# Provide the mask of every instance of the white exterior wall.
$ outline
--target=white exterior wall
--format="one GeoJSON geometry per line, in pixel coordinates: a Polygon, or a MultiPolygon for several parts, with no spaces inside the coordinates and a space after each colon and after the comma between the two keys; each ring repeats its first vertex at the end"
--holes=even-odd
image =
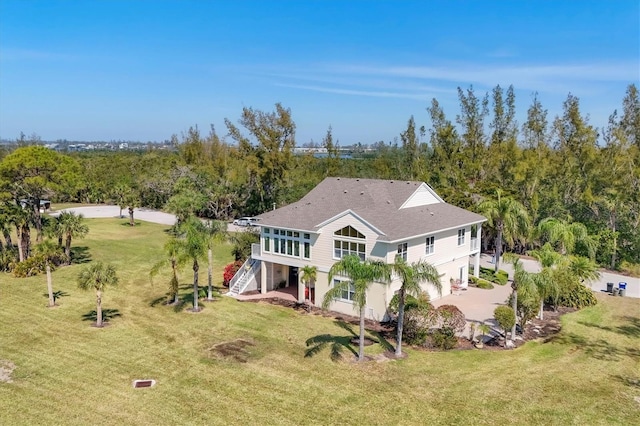
{"type": "MultiPolygon", "coordinates": [[[[460,268],[464,267],[463,281],[467,282],[470,249],[471,227],[465,227],[465,241],[463,245],[458,246],[458,228],[431,234],[435,237],[434,254],[425,255],[427,235],[393,243],[378,242],[379,234],[352,214],[347,214],[321,228],[318,234],[311,234],[311,255],[309,260],[278,254],[264,252],[264,245],[261,240],[261,259],[274,263],[268,278],[276,286],[281,279],[287,279],[287,265],[302,267],[306,265],[312,265],[318,267],[318,275],[315,285],[315,305],[321,307],[324,296],[330,287],[328,280],[328,271],[338,259],[334,259],[334,239],[356,241],[362,240],[334,236],[334,232],[350,225],[365,236],[366,256],[382,258],[388,263],[393,263],[397,254],[398,243],[408,242],[407,260],[410,264],[421,259],[434,265],[441,274],[442,294],[438,293],[433,285],[425,285],[425,290],[429,293],[430,299],[434,300],[451,293],[450,279],[459,279],[460,268]]],[[[388,305],[395,292],[400,288],[401,283],[397,280],[388,285],[377,283],[372,284],[367,294],[366,318],[381,321],[385,319],[388,305]]],[[[359,316],[351,302],[339,300],[332,303],[329,309],[347,315],[359,316]]]]}
{"type": "MultiPolygon", "coordinates": [[[[441,275],[442,293],[438,293],[434,286],[425,284],[424,289],[432,300],[451,294],[450,278],[458,279],[460,274],[460,268],[464,267],[463,281],[466,282],[468,278],[468,270],[470,247],[471,229],[469,225],[465,230],[465,241],[463,245],[458,246],[458,228],[440,232],[389,244],[389,250],[386,259],[387,263],[393,263],[397,253],[398,245],[404,242],[408,242],[407,255],[407,263],[423,260],[435,266],[441,275]],[[426,237],[435,236],[434,249],[433,254],[426,255],[426,237]]],[[[401,282],[394,282],[388,289],[387,298],[390,300],[394,293],[400,289],[401,282]]]]}
{"type": "Polygon", "coordinates": [[[379,235],[366,224],[353,215],[347,214],[320,229],[320,233],[316,242],[312,248],[311,259],[313,264],[317,266],[319,270],[328,270],[335,262],[339,260],[334,258],[334,242],[336,239],[362,242],[366,243],[366,257],[372,256],[372,250],[379,235]],[[365,236],[365,240],[354,238],[335,236],[335,232],[350,225],[365,236]]]}

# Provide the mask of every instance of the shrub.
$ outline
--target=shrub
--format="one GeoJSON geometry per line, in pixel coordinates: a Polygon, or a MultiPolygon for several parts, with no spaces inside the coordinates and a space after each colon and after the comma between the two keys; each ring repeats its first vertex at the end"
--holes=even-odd
{"type": "MultiPolygon", "coordinates": [[[[517,315],[521,321],[521,325],[525,324],[532,319],[538,314],[540,306],[540,300],[537,293],[533,294],[528,294],[522,291],[518,291],[517,311],[517,315]]],[[[508,305],[512,306],[513,294],[512,292],[507,301],[508,305]]]]}
{"type": "Polygon", "coordinates": [[[250,227],[244,231],[240,232],[236,232],[231,238],[233,244],[232,253],[234,256],[236,261],[242,261],[242,262],[251,256],[252,244],[259,243],[259,234],[258,230],[254,230],[253,227],[250,227]]]}
{"type": "Polygon", "coordinates": [[[408,344],[417,345],[421,345],[425,343],[430,329],[435,323],[435,309],[431,304],[427,303],[426,305],[410,309],[405,312],[403,327],[403,338],[408,344]]]}
{"type": "Polygon", "coordinates": [[[457,345],[457,338],[455,335],[455,331],[450,327],[444,327],[434,330],[431,334],[431,342],[434,347],[444,350],[449,350],[455,348],[457,345]]]}
{"type": "Polygon", "coordinates": [[[506,285],[508,281],[508,274],[505,270],[500,270],[496,273],[493,269],[484,267],[480,267],[480,278],[487,280],[487,281],[501,285],[506,285]]]}
{"type": "Polygon", "coordinates": [[[560,289],[560,293],[556,302],[558,306],[570,307],[580,309],[584,307],[593,306],[597,304],[597,300],[592,291],[581,283],[574,283],[569,286],[564,286],[560,289]]]}
{"type": "Polygon", "coordinates": [[[494,287],[494,286],[491,282],[481,279],[478,280],[477,288],[484,289],[493,289],[494,287]]]}
{"type": "Polygon", "coordinates": [[[235,274],[240,268],[243,264],[243,262],[239,261],[235,261],[225,266],[223,273],[223,286],[228,287],[231,280],[235,274]]]}
{"type": "Polygon", "coordinates": [[[560,306],[571,307],[579,309],[597,304],[597,301],[591,290],[581,283],[577,277],[567,269],[560,269],[554,272],[553,277],[558,287],[558,292],[546,300],[555,307],[560,306]]]}
{"type": "Polygon", "coordinates": [[[441,329],[450,328],[456,332],[462,332],[464,329],[466,324],[466,320],[464,315],[456,306],[452,305],[443,305],[436,309],[438,323],[441,329]]]}
{"type": "Polygon", "coordinates": [[[508,281],[508,274],[507,272],[503,270],[499,270],[495,275],[496,281],[493,281],[500,285],[506,285],[508,281]]]}
{"type": "Polygon", "coordinates": [[[45,272],[46,265],[45,258],[42,256],[35,255],[28,258],[21,262],[14,263],[12,270],[14,276],[19,278],[26,277],[34,276],[45,272]]]}
{"type": "Polygon", "coordinates": [[[5,247],[0,250],[0,271],[5,272],[10,272],[12,265],[18,262],[19,256],[18,249],[14,245],[10,247],[5,247]]]}
{"type": "Polygon", "coordinates": [[[494,311],[494,317],[498,323],[500,327],[504,330],[506,336],[506,331],[512,328],[516,320],[515,313],[510,306],[498,306],[494,311]]]}
{"type": "MultiPolygon", "coordinates": [[[[411,295],[405,295],[405,312],[415,308],[430,307],[429,298],[428,293],[424,292],[417,298],[411,295]]],[[[397,315],[399,307],[399,296],[396,292],[392,298],[389,304],[388,309],[389,312],[395,315],[397,315]]]]}
{"type": "Polygon", "coordinates": [[[625,273],[635,277],[640,277],[640,264],[635,263],[631,263],[627,261],[622,261],[620,265],[620,269],[625,273]]]}

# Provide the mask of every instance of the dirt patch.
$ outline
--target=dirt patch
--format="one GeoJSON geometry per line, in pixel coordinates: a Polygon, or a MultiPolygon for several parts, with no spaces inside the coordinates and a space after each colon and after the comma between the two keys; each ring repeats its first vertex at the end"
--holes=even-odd
{"type": "Polygon", "coordinates": [[[16,367],[13,363],[7,360],[0,360],[0,382],[8,383],[12,383],[13,382],[11,376],[16,367]]]}
{"type": "Polygon", "coordinates": [[[237,362],[246,363],[250,356],[250,352],[245,348],[255,346],[254,342],[242,339],[238,339],[233,341],[220,343],[209,348],[210,352],[225,359],[231,359],[237,362]]]}
{"type": "Polygon", "coordinates": [[[543,320],[535,319],[531,320],[525,327],[522,336],[525,342],[526,341],[534,340],[542,338],[546,341],[561,331],[561,326],[560,317],[565,314],[575,312],[577,308],[568,308],[562,307],[555,311],[544,311],[543,320]]]}
{"type": "MultiPolygon", "coordinates": [[[[565,314],[575,312],[577,308],[559,307],[556,312],[552,310],[544,311],[543,320],[535,318],[527,323],[521,333],[517,333],[517,338],[515,342],[516,348],[524,345],[527,341],[531,341],[541,339],[545,342],[549,341],[561,331],[561,324],[560,317],[565,314]]],[[[483,345],[488,349],[504,349],[505,340],[503,336],[496,336],[483,345]]]]}

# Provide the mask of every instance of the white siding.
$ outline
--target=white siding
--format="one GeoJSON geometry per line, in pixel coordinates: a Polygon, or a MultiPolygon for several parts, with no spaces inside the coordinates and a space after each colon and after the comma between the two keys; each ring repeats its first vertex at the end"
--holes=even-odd
{"type": "MultiPolygon", "coordinates": [[[[407,240],[408,246],[408,252],[407,261],[410,263],[423,260],[435,266],[441,275],[442,292],[440,295],[433,285],[424,284],[423,289],[428,292],[431,300],[437,299],[443,296],[451,294],[450,278],[459,279],[459,267],[466,266],[464,280],[465,282],[468,278],[470,227],[467,227],[465,233],[465,244],[458,247],[458,228],[429,235],[435,236],[434,250],[434,254],[426,255],[426,236],[414,238],[407,240]]],[[[397,252],[397,247],[398,243],[389,244],[389,248],[386,260],[387,263],[393,263],[397,252]]],[[[400,286],[400,282],[394,282],[387,290],[387,298],[390,299],[400,286]]]]}
{"type": "Polygon", "coordinates": [[[365,236],[366,251],[365,256],[369,257],[379,235],[358,219],[352,215],[346,215],[322,227],[318,238],[312,248],[312,264],[317,266],[319,270],[323,270],[327,271],[338,259],[334,259],[334,239],[348,239],[339,236],[335,236],[334,232],[345,227],[350,225],[365,236]]]}
{"type": "Polygon", "coordinates": [[[403,204],[401,208],[407,208],[427,205],[439,203],[443,202],[432,189],[425,184],[423,184],[417,189],[407,201],[403,204]]]}

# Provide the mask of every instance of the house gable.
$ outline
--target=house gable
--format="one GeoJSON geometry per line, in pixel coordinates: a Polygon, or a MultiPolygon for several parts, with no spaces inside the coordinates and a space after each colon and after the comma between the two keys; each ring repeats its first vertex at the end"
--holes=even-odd
{"type": "Polygon", "coordinates": [[[351,210],[346,210],[330,218],[315,226],[315,228],[320,230],[319,232],[328,225],[334,222],[347,216],[351,216],[375,233],[379,235],[385,235],[383,232],[364,219],[362,217],[351,210]]]}
{"type": "Polygon", "coordinates": [[[425,183],[422,183],[414,192],[400,207],[400,209],[423,206],[440,203],[444,203],[443,199],[439,197],[435,191],[425,183]]]}

